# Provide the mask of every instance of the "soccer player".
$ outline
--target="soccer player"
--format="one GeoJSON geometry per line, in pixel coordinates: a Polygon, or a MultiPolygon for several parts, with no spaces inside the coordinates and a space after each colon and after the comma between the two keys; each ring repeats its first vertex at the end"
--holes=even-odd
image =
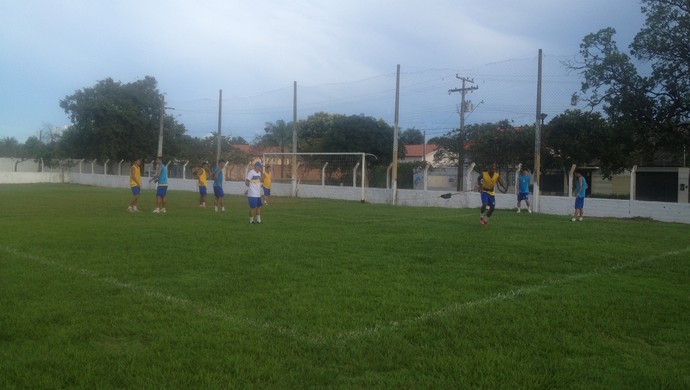
{"type": "Polygon", "coordinates": [[[132,196],[130,203],[127,210],[129,212],[139,212],[137,206],[140,193],[142,185],[141,182],[141,173],[140,169],[141,163],[141,159],[135,159],[130,169],[130,185],[132,196]]]}
{"type": "Polygon", "coordinates": [[[214,192],[214,209],[217,213],[219,207],[221,207],[221,211],[225,212],[224,202],[223,179],[223,170],[225,166],[225,160],[220,159],[217,163],[213,170],[213,176],[214,182],[213,186],[214,192]]]}
{"type": "Polygon", "coordinates": [[[480,224],[487,225],[489,217],[492,215],[495,208],[495,186],[497,183],[505,187],[505,186],[498,172],[496,172],[496,164],[491,164],[488,171],[484,171],[478,178],[478,187],[480,187],[482,204],[480,212],[480,224]]]}
{"type": "Polygon", "coordinates": [[[198,186],[200,198],[199,199],[199,208],[206,208],[207,188],[207,171],[209,163],[206,161],[204,161],[201,166],[196,172],[196,174],[198,181],[198,186]]]}
{"type": "Polygon", "coordinates": [[[157,169],[156,170],[156,175],[150,180],[157,183],[156,202],[156,208],[152,211],[155,213],[166,213],[166,206],[167,202],[166,198],[168,186],[168,177],[167,168],[165,164],[163,164],[163,159],[161,155],[156,158],[157,169]]]}
{"type": "Polygon", "coordinates": [[[576,170],[574,174],[575,178],[575,187],[574,194],[576,198],[574,207],[575,209],[572,221],[575,222],[576,220],[583,221],[583,214],[584,202],[588,185],[580,170],[576,170]]]}
{"type": "Polygon", "coordinates": [[[271,166],[267,164],[262,173],[262,180],[263,192],[262,203],[268,206],[268,201],[270,197],[271,193],[271,182],[272,184],[271,166]]]}
{"type": "Polygon", "coordinates": [[[262,163],[257,161],[255,164],[253,169],[248,172],[245,181],[245,185],[248,187],[247,194],[249,206],[249,224],[261,224],[261,209],[262,205],[261,198],[261,179],[262,163]]]}
{"type": "Polygon", "coordinates": [[[530,177],[528,168],[523,168],[519,177],[518,184],[517,207],[517,212],[520,213],[521,211],[521,203],[524,199],[528,212],[532,213],[529,201],[529,185],[531,177],[530,177]]]}

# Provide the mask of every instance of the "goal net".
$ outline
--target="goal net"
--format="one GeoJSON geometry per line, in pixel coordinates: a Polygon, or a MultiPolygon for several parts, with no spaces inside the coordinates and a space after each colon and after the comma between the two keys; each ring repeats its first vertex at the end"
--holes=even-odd
{"type": "Polygon", "coordinates": [[[264,165],[271,166],[274,182],[292,182],[294,166],[296,185],[303,184],[354,187],[365,187],[367,182],[366,175],[366,153],[264,153],[263,158],[264,165]]]}

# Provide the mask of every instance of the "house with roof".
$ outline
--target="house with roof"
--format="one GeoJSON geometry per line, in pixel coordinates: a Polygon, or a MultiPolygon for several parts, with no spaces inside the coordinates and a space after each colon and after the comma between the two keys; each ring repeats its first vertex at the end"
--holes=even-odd
{"type": "Polygon", "coordinates": [[[445,158],[440,161],[435,161],[434,157],[440,146],[436,144],[409,144],[405,146],[405,157],[399,160],[399,162],[418,162],[425,161],[429,163],[432,167],[436,168],[454,166],[455,162],[445,158]]]}

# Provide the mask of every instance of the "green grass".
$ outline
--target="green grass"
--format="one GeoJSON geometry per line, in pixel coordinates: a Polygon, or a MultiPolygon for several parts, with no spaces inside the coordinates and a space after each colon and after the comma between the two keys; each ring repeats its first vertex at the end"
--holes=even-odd
{"type": "Polygon", "coordinates": [[[584,223],[571,223],[567,217],[496,211],[488,227],[479,226],[477,210],[397,207],[315,199],[274,198],[263,211],[263,225],[248,225],[246,199],[234,196],[225,198],[230,210],[224,214],[196,208],[196,193],[170,191],[167,215],[152,214],[153,192],[144,191],[139,214],[126,213],[129,190],[65,185],[0,185],[0,388],[507,388],[611,389],[616,388],[690,388],[690,244],[688,226],[648,221],[587,218],[584,223]]]}

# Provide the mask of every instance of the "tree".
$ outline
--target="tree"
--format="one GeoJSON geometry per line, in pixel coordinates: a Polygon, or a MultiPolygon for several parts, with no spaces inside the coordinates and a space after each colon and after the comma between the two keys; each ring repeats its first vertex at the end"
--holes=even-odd
{"type": "Polygon", "coordinates": [[[618,145],[611,144],[611,136],[610,127],[601,114],[596,112],[584,112],[580,110],[567,110],[562,114],[558,115],[552,119],[548,125],[543,127],[543,135],[542,166],[546,169],[555,169],[563,171],[567,171],[572,164],[579,166],[595,163],[600,164],[603,172],[608,173],[612,168],[610,164],[615,165],[614,161],[621,161],[625,158],[619,154],[618,145]]]}
{"type": "Polygon", "coordinates": [[[507,120],[503,120],[497,123],[487,123],[467,126],[467,150],[470,159],[482,168],[486,168],[490,165],[495,163],[500,168],[514,167],[521,163],[527,165],[533,161],[534,141],[534,128],[529,126],[515,127],[507,120]]]}
{"type": "Polygon", "coordinates": [[[425,137],[423,133],[419,130],[415,128],[405,129],[400,135],[399,138],[399,143],[402,143],[404,145],[417,145],[425,143],[425,137]]]}
{"type": "Polygon", "coordinates": [[[21,152],[21,146],[18,142],[14,137],[5,137],[0,140],[0,157],[18,157],[21,152]]]}
{"type": "Polygon", "coordinates": [[[393,128],[384,121],[361,115],[352,115],[350,116],[339,116],[333,119],[332,125],[326,132],[323,137],[322,142],[323,151],[332,152],[362,152],[372,154],[376,156],[376,164],[382,164],[386,165],[392,161],[393,128]]]}
{"type": "Polygon", "coordinates": [[[690,3],[686,0],[642,0],[642,11],[646,16],[645,24],[630,46],[631,53],[638,61],[651,63],[651,75],[641,76],[628,55],[619,50],[614,40],[615,30],[608,28],[586,36],[580,46],[581,62],[569,64],[571,68],[581,71],[583,78],[581,92],[586,95],[585,101],[592,110],[601,108],[611,125],[612,136],[618,149],[617,154],[626,158],[610,162],[611,171],[615,173],[629,167],[632,161],[653,160],[658,153],[672,153],[679,157],[684,147],[690,146],[690,133],[685,125],[690,117],[690,3]]]}
{"type": "MultiPolygon", "coordinates": [[[[94,86],[80,90],[60,101],[60,105],[70,117],[73,125],[64,132],[62,139],[63,148],[68,155],[88,158],[105,159],[124,159],[131,160],[138,157],[155,155],[157,148],[163,96],[158,90],[155,78],[147,76],[142,80],[126,84],[114,81],[110,78],[100,81],[94,86]]],[[[180,143],[184,140],[183,135],[187,130],[171,116],[163,112],[164,142],[163,149],[167,158],[176,158],[181,149],[180,143]]]]}
{"type": "MultiPolygon", "coordinates": [[[[285,153],[288,145],[292,144],[293,129],[292,124],[288,125],[284,120],[279,120],[274,123],[267,122],[264,129],[265,133],[259,140],[258,144],[262,146],[278,146],[280,149],[280,153],[285,153]]],[[[281,168],[286,166],[285,157],[283,155],[281,163],[281,168]]],[[[283,173],[281,169],[281,174],[283,173]]]]}
{"type": "Polygon", "coordinates": [[[330,114],[323,112],[319,112],[310,116],[305,120],[301,120],[298,127],[299,151],[312,152],[326,151],[323,147],[322,142],[325,135],[333,127],[334,122],[345,116],[341,114],[330,114]]]}

